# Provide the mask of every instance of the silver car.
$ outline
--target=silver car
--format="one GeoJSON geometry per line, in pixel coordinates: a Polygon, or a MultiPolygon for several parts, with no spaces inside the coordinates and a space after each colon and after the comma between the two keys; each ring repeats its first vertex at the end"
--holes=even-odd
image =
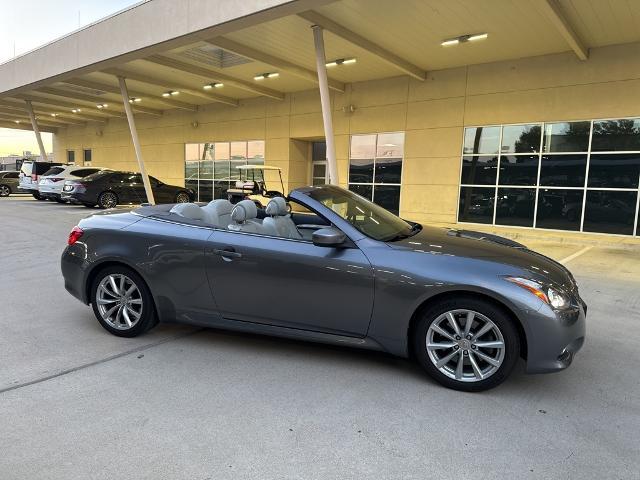
{"type": "Polygon", "coordinates": [[[263,211],[248,199],[232,205],[226,200],[216,200],[204,205],[191,204],[145,206],[126,213],[107,212],[86,218],[72,231],[61,261],[66,290],[86,304],[91,304],[99,323],[112,334],[128,337],[139,335],[164,320],[378,350],[415,359],[431,377],[447,387],[467,391],[479,391],[494,387],[505,380],[520,357],[524,359],[528,373],[554,372],[568,367],[584,342],[586,308],[571,273],[558,263],[508,239],[465,230],[432,227],[406,221],[354,193],[335,186],[297,188],[286,198],[274,197],[263,211]]]}

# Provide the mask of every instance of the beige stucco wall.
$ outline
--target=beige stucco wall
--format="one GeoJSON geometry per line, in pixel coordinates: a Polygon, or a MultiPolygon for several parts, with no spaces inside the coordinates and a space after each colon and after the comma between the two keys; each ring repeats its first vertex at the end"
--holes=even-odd
{"type": "MultiPolygon", "coordinates": [[[[588,61],[582,62],[569,53],[431,72],[424,83],[404,76],[349,85],[345,93],[333,95],[334,125],[341,183],[347,183],[349,139],[351,134],[396,131],[406,131],[401,204],[401,215],[417,221],[436,223],[454,223],[456,218],[461,146],[464,125],[473,125],[636,116],[640,116],[640,43],[592,50],[588,61]],[[355,113],[344,113],[342,107],[355,105],[355,113]]],[[[305,143],[291,139],[309,139],[323,136],[319,97],[315,89],[287,95],[283,102],[262,98],[243,101],[238,108],[214,105],[202,107],[198,113],[168,111],[160,118],[138,117],[138,127],[144,155],[150,174],[172,183],[183,182],[184,142],[266,139],[266,163],[282,166],[290,188],[309,182],[310,168],[305,143]],[[190,124],[198,121],[197,129],[190,124]]],[[[93,148],[93,164],[120,169],[137,169],[126,120],[110,120],[107,125],[94,124],[61,130],[54,137],[55,158],[65,158],[65,149],[76,149],[76,158],[80,160],[82,148],[93,148]]]]}

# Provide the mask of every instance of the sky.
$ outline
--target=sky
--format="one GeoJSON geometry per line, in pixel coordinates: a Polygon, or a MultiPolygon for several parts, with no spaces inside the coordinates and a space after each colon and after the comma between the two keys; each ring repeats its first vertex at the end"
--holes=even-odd
{"type": "MultiPolygon", "coordinates": [[[[137,0],[0,0],[0,63],[10,60],[14,55],[20,55],[93,22],[138,2],[137,0]]],[[[0,157],[28,150],[38,154],[39,150],[33,132],[0,128],[0,157]]],[[[48,152],[51,151],[52,134],[42,133],[43,141],[48,152]]]]}

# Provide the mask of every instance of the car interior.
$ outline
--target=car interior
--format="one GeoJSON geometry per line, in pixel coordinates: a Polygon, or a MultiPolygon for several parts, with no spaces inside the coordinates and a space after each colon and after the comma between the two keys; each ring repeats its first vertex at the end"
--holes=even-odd
{"type": "Polygon", "coordinates": [[[258,208],[255,202],[251,200],[243,200],[234,205],[226,199],[217,199],[201,206],[195,203],[182,203],[174,205],[167,213],[172,216],[179,217],[179,222],[191,224],[203,224],[232,231],[252,233],[285,238],[311,241],[313,233],[317,229],[330,226],[330,222],[300,205],[296,204],[296,212],[292,211],[291,206],[284,197],[276,197],[271,199],[265,208],[258,208]]]}

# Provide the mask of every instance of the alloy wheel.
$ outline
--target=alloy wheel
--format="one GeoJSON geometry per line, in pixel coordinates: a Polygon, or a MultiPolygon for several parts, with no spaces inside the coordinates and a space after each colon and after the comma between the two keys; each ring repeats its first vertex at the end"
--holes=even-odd
{"type": "Polygon", "coordinates": [[[101,195],[100,201],[100,205],[104,208],[113,208],[117,206],[117,198],[115,194],[111,192],[106,192],[101,195]]]}
{"type": "Polygon", "coordinates": [[[9,196],[10,192],[10,188],[5,185],[0,185],[0,197],[5,197],[9,196]]]}
{"type": "Polygon", "coordinates": [[[183,192],[182,192],[178,194],[176,198],[176,203],[188,203],[190,200],[189,195],[183,192]]]}
{"type": "Polygon", "coordinates": [[[496,324],[486,316],[478,312],[465,309],[455,309],[441,314],[432,322],[427,331],[426,340],[426,347],[429,358],[436,368],[447,377],[463,382],[478,382],[486,379],[498,371],[504,361],[505,353],[505,342],[502,333],[496,324]]]}
{"type": "Polygon", "coordinates": [[[134,327],[141,319],[144,306],[141,293],[137,285],[127,275],[114,273],[106,276],[99,282],[96,292],[96,301],[98,311],[102,319],[110,326],[118,330],[128,330],[134,327]]]}

